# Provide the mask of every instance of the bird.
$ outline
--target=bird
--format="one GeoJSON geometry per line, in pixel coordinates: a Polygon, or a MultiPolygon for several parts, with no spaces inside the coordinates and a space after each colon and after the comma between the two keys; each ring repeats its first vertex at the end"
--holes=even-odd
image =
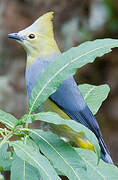
{"type": "MultiPolygon", "coordinates": [[[[26,52],[27,56],[26,67],[25,78],[26,84],[26,88],[28,99],[30,99],[32,91],[40,75],[44,72],[46,68],[51,62],[55,60],[55,58],[61,54],[61,52],[54,38],[53,23],[52,21],[53,17],[53,12],[48,12],[38,18],[33,24],[20,31],[16,33],[12,33],[8,34],[8,37],[14,39],[21,44],[26,52]]],[[[107,163],[113,164],[112,157],[111,159],[110,153],[104,141],[100,128],[96,119],[89,108],[84,99],[81,93],[73,76],[71,76],[64,80],[60,86],[44,103],[41,108],[42,111],[50,111],[58,113],[62,118],[67,119],[72,119],[88,128],[94,133],[98,140],[101,150],[101,159],[107,163]]],[[[82,148],[89,149],[94,151],[94,147],[89,140],[81,135],[77,135],[72,132],[71,133],[71,129],[62,127],[58,130],[57,130],[57,126],[53,127],[55,132],[57,131],[61,136],[66,136],[67,133],[71,141],[75,142],[77,146],[82,148]]]]}

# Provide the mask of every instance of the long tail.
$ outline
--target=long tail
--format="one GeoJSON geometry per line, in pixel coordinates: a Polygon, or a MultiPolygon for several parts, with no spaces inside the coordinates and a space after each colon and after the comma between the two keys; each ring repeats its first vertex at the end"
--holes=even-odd
{"type": "Polygon", "coordinates": [[[97,121],[90,110],[83,97],[77,86],[77,85],[73,77],[70,77],[64,81],[57,91],[50,96],[51,100],[63,111],[72,119],[82,124],[91,130],[96,136],[99,142],[101,149],[101,157],[105,162],[113,164],[110,154],[106,146],[102,137],[102,133],[101,132],[97,121]]]}
{"type": "Polygon", "coordinates": [[[100,137],[99,142],[101,149],[101,159],[108,163],[113,164],[112,158],[110,156],[110,152],[109,152],[107,147],[104,142],[103,138],[101,138],[100,137]]]}

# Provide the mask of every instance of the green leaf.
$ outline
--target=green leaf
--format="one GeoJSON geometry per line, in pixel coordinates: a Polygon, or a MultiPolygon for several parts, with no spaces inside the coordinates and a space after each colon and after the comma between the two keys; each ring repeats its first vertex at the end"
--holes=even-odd
{"type": "Polygon", "coordinates": [[[52,163],[54,167],[55,168],[59,169],[62,173],[70,179],[77,180],[87,180],[86,167],[81,158],[71,146],[67,143],[62,140],[57,136],[49,132],[45,132],[41,130],[31,130],[32,133],[30,135],[37,144],[39,147],[41,151],[52,163]]]}
{"type": "Polygon", "coordinates": [[[4,170],[5,171],[11,170],[10,169],[12,161],[11,156],[11,152],[6,151],[8,150],[8,145],[6,142],[2,147],[1,149],[0,147],[0,171],[4,170]]]}
{"type": "Polygon", "coordinates": [[[111,51],[111,48],[118,47],[118,40],[110,39],[101,39],[103,40],[98,40],[86,42],[77,47],[72,48],[69,50],[58,56],[55,60],[54,62],[53,60],[45,70],[45,72],[41,74],[31,94],[31,97],[29,103],[29,114],[30,114],[38,108],[50,95],[56,91],[64,80],[70,76],[74,75],[77,69],[83,66],[88,63],[92,63],[95,59],[96,57],[100,57],[107,53],[111,51]]]}
{"type": "Polygon", "coordinates": [[[64,137],[69,138],[69,140],[76,143],[77,138],[81,136],[80,135],[87,137],[87,138],[93,145],[98,157],[98,161],[100,158],[100,149],[97,138],[96,138],[95,134],[86,127],[79,123],[73,120],[66,120],[62,118],[57,114],[52,112],[43,112],[39,113],[30,115],[26,115],[21,119],[25,121],[26,122],[30,120],[28,119],[32,120],[32,122],[36,120],[40,120],[46,122],[50,124],[52,131],[60,136],[64,137]]]}
{"type": "Polygon", "coordinates": [[[98,165],[96,165],[96,157],[94,152],[88,150],[76,148],[76,150],[78,153],[82,158],[85,162],[87,166],[87,168],[88,174],[90,179],[101,180],[117,180],[118,178],[118,168],[116,166],[106,163],[102,160],[101,159],[98,165]]]}
{"type": "Polygon", "coordinates": [[[12,115],[8,113],[1,110],[0,111],[0,122],[4,124],[7,128],[12,129],[18,120],[12,115]]]}
{"type": "Polygon", "coordinates": [[[34,147],[33,149],[32,147],[22,143],[21,141],[13,141],[15,142],[11,142],[11,144],[14,148],[14,150],[17,156],[28,163],[32,166],[33,166],[38,169],[43,180],[60,180],[60,179],[57,174],[55,170],[53,168],[50,163],[44,156],[39,153],[41,152],[34,151],[34,147]]]}
{"type": "Polygon", "coordinates": [[[96,86],[88,84],[85,84],[77,86],[79,87],[80,91],[82,94],[84,98],[84,99],[88,105],[93,114],[95,115],[99,109],[102,103],[107,97],[110,90],[109,86],[108,85],[104,85],[96,86]]]}
{"type": "Polygon", "coordinates": [[[20,158],[14,154],[13,159],[11,170],[11,173],[10,180],[40,180],[40,176],[39,172],[37,168],[35,168],[29,164],[25,161],[24,161],[20,158]]]}

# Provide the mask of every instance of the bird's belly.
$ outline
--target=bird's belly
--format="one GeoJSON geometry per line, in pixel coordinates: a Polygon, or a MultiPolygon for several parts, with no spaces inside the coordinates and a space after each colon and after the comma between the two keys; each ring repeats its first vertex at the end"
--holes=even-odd
{"type": "MultiPolygon", "coordinates": [[[[69,127],[65,125],[51,125],[50,127],[51,131],[52,131],[56,134],[60,136],[65,138],[78,146],[85,149],[89,149],[93,151],[94,151],[94,148],[92,144],[84,137],[83,136],[83,135],[74,131],[69,127]]],[[[63,119],[70,120],[71,118],[57,106],[54,102],[49,99],[43,104],[43,106],[42,111],[49,112],[47,111],[55,112],[60,115],[63,119]]]]}
{"type": "Polygon", "coordinates": [[[60,115],[62,118],[70,120],[68,119],[71,119],[68,115],[57,106],[54,102],[49,99],[48,100],[47,99],[43,105],[43,106],[42,110],[46,112],[50,111],[53,112],[54,112],[60,115]]]}

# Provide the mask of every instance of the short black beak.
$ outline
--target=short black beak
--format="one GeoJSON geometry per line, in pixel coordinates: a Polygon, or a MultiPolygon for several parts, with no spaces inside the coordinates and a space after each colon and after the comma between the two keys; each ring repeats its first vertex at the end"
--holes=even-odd
{"type": "Polygon", "coordinates": [[[9,35],[8,33],[8,38],[17,39],[15,40],[21,41],[24,39],[19,35],[17,34],[19,33],[10,33],[9,35]]]}

